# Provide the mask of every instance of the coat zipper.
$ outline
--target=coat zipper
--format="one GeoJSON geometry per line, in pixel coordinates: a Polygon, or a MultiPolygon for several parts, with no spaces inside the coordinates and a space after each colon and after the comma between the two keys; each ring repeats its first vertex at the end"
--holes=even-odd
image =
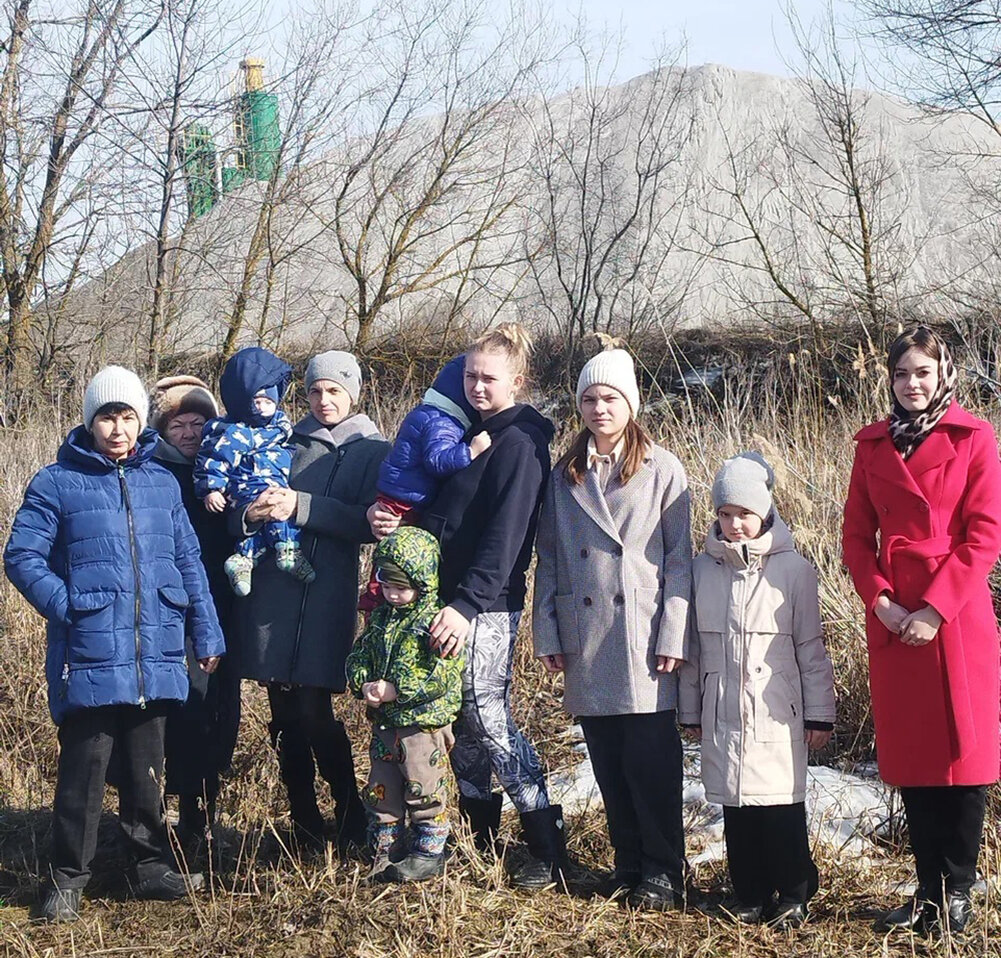
{"type": "Polygon", "coordinates": [[[118,468],[119,480],[126,512],[129,537],[130,550],[135,582],[134,627],[135,660],[139,697],[138,703],[141,710],[146,708],[145,689],[141,663],[141,582],[139,562],[136,547],[134,522],[130,496],[126,482],[124,466],[120,464],[118,468]]]}
{"type": "MultiPolygon", "coordinates": [[[[738,675],[741,689],[745,688],[745,678],[744,674],[745,662],[744,638],[746,634],[745,625],[747,578],[747,549],[744,545],[745,568],[740,571],[741,586],[738,622],[739,631],[738,636],[739,659],[738,664],[738,675]]],[[[740,738],[738,751],[737,782],[737,802],[738,806],[742,805],[742,774],[744,759],[745,714],[745,696],[742,694],[737,697],[740,705],[740,738]]]]}
{"type": "MultiPolygon", "coordinates": [[[[309,583],[304,584],[297,625],[296,637],[294,645],[289,678],[291,679],[292,675],[296,670],[300,648],[303,623],[309,589],[309,583]]],[[[337,457],[327,481],[323,493],[324,497],[328,497],[335,477],[344,455],[345,447],[341,446],[337,452],[337,457]]],[[[318,536],[314,534],[309,553],[309,560],[312,565],[315,557],[318,541],[318,536]]]]}

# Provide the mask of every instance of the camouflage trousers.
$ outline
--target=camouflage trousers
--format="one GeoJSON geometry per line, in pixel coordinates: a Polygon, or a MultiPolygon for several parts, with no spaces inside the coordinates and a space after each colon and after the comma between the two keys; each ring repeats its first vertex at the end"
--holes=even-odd
{"type": "Polygon", "coordinates": [[[364,798],[370,812],[379,824],[401,821],[408,811],[412,825],[437,819],[444,822],[448,766],[448,753],[454,742],[451,725],[432,730],[424,730],[417,726],[398,728],[384,728],[374,725],[370,748],[371,770],[364,798]]]}

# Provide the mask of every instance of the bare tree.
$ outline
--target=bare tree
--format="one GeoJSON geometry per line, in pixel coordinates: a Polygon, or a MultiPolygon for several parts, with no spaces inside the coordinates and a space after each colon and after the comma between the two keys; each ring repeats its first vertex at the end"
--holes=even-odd
{"type": "Polygon", "coordinates": [[[482,289],[490,277],[518,270],[521,257],[517,236],[516,206],[526,184],[520,172],[526,158],[517,137],[518,103],[526,92],[530,76],[549,55],[544,28],[531,22],[526,8],[512,8],[498,25],[496,7],[484,1],[410,4],[394,0],[384,7],[368,48],[379,56],[370,66],[371,84],[358,100],[364,114],[372,125],[331,157],[333,215],[316,208],[335,236],[341,267],[348,272],[353,289],[345,298],[345,330],[352,331],[355,350],[368,351],[378,317],[387,305],[434,290],[449,289],[457,302],[468,301],[471,289],[482,289]],[[490,16],[494,19],[494,38],[484,43],[490,16]]]}
{"type": "Polygon", "coordinates": [[[680,160],[691,133],[692,121],[687,72],[681,65],[681,50],[657,56],[649,73],[621,87],[609,86],[615,70],[615,54],[607,39],[596,49],[579,38],[575,49],[585,77],[583,84],[560,98],[543,97],[531,104],[532,170],[541,200],[531,209],[526,251],[542,306],[571,341],[592,332],[635,332],[641,325],[663,320],[676,309],[684,295],[684,283],[675,283],[672,297],[664,294],[663,270],[676,247],[676,232],[689,192],[680,160]]]}
{"type": "Polygon", "coordinates": [[[34,0],[18,0],[7,5],[7,31],[3,43],[6,54],[0,85],[0,152],[6,173],[0,180],[0,256],[8,315],[5,356],[8,384],[17,391],[31,382],[35,365],[32,345],[34,300],[46,262],[62,223],[78,201],[89,192],[102,166],[98,152],[88,149],[108,114],[108,105],[126,63],[160,26],[164,11],[156,0],[81,0],[65,17],[49,19],[36,10],[34,0]]]}

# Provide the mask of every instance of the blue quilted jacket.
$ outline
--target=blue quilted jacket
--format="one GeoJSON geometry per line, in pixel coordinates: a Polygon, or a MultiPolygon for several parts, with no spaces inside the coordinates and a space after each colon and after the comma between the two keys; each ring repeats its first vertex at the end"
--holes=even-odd
{"type": "Polygon", "coordinates": [[[6,576],[48,622],[46,670],[51,715],[57,724],[74,709],[116,704],[142,705],[160,699],[186,700],[188,689],[184,639],[186,617],[198,659],[225,653],[225,645],[199,555],[199,547],[173,475],[151,459],[159,436],[150,428],[140,434],[135,453],[119,464],[94,451],[90,434],[80,425],[65,439],[54,464],[44,467],[30,481],[3,556],[6,576]]]}
{"type": "Polygon", "coordinates": [[[422,403],[408,414],[401,425],[391,451],[380,467],[378,489],[381,493],[419,508],[433,499],[442,480],[468,466],[471,461],[469,445],[462,440],[466,431],[481,419],[466,398],[463,390],[464,356],[458,356],[446,364],[424,396],[422,403]]]}

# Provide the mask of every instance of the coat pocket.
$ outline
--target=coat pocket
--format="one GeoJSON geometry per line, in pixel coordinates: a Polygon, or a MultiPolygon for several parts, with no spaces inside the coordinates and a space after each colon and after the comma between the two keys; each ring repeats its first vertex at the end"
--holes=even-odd
{"type": "Polygon", "coordinates": [[[563,653],[573,655],[581,655],[581,642],[576,605],[575,595],[555,595],[554,602],[560,643],[563,653]]]}
{"type": "Polygon", "coordinates": [[[96,663],[113,661],[116,656],[115,627],[115,600],[118,593],[103,591],[70,594],[69,599],[71,624],[69,629],[67,658],[69,663],[96,663]]]}
{"type": "Polygon", "coordinates": [[[701,715],[702,737],[703,742],[711,742],[718,746],[718,733],[723,724],[722,708],[723,704],[723,685],[720,672],[706,672],[703,678],[702,687],[702,706],[701,715]]]}
{"type": "Polygon", "coordinates": [[[629,637],[631,647],[636,651],[653,652],[656,647],[662,611],[662,588],[635,588],[633,602],[633,620],[629,637]]]}
{"type": "Polygon", "coordinates": [[[164,655],[178,658],[184,655],[184,633],[186,614],[190,601],[186,591],[176,586],[159,586],[158,591],[158,600],[160,635],[160,649],[164,655]]]}
{"type": "Polygon", "coordinates": [[[754,739],[758,742],[788,742],[803,735],[802,696],[797,679],[783,671],[767,671],[763,675],[756,677],[753,683],[754,697],[754,739]]]}

